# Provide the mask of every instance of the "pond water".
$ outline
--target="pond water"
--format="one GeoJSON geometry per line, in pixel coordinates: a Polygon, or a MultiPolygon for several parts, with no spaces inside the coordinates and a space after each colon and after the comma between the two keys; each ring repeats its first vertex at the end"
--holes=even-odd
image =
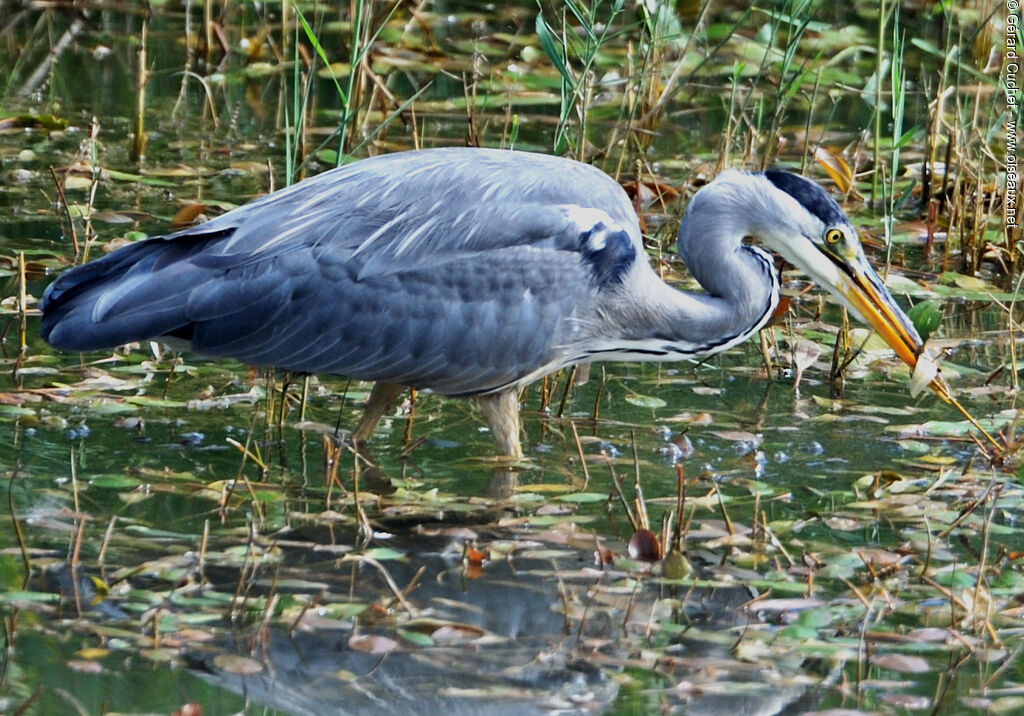
{"type": "Polygon", "coordinates": [[[6,488],[0,531],[0,613],[4,617],[0,713],[454,713],[855,712],[1010,713],[1024,707],[1020,462],[1015,450],[1020,343],[1014,235],[1003,233],[996,208],[1001,168],[990,160],[1005,119],[991,103],[999,78],[985,60],[1002,30],[979,2],[938,11],[908,3],[883,18],[875,2],[813,8],[809,3],[543,3],[549,48],[532,3],[351,4],[253,4],[153,3],[152,12],[103,1],[75,11],[0,1],[0,59],[8,69],[0,107],[0,295],[5,326],[0,384],[0,472],[6,488]],[[475,407],[466,402],[417,393],[384,419],[369,443],[378,467],[359,466],[332,436],[355,425],[369,386],[334,376],[291,377],[148,346],[79,356],[58,353],[40,341],[33,297],[87,245],[91,257],[124,240],[169,232],[170,222],[219,213],[338,159],[466,142],[580,156],[620,178],[642,209],[652,261],[683,289],[697,286],[674,258],[673,235],[687,195],[717,167],[781,164],[818,179],[842,200],[878,265],[892,261],[890,284],[903,305],[930,300],[941,312],[945,375],[970,413],[1009,443],[994,465],[959,413],[930,394],[910,397],[907,372],[877,338],[854,326],[853,344],[862,348],[835,397],[828,377],[841,311],[787,271],[788,315],[756,340],[702,364],[597,364],[581,385],[563,372],[523,394],[525,461],[499,465],[475,407]],[[655,533],[684,490],[685,553],[693,571],[629,558],[635,475],[655,533]],[[139,50],[145,46],[145,159],[133,161],[139,50]],[[878,45],[904,71],[904,97],[892,95],[892,61],[878,69],[878,45]],[[576,104],[564,112],[567,78],[587,78],[576,104]],[[851,187],[836,187],[837,156],[857,171],[851,187]],[[343,93],[360,107],[339,137],[343,93]],[[555,67],[562,38],[571,46],[565,76],[555,67]],[[884,211],[890,196],[896,210],[887,250],[884,211]],[[352,83],[351,59],[361,46],[371,48],[352,83]],[[931,155],[934,176],[923,199],[922,162],[931,155]],[[890,185],[894,138],[902,137],[897,175],[890,185]],[[941,83],[948,101],[936,117],[932,103],[941,83]],[[364,31],[352,42],[355,7],[364,31]]]}

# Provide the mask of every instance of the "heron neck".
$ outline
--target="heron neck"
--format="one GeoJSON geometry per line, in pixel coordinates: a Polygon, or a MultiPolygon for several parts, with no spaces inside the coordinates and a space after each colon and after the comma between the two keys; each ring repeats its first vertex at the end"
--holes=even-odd
{"type": "Polygon", "coordinates": [[[714,273],[714,280],[709,280],[705,271],[698,280],[707,293],[685,292],[665,285],[655,298],[659,302],[658,321],[652,327],[654,335],[672,340],[678,344],[697,346],[690,351],[695,354],[709,354],[724,350],[749,338],[768,322],[779,302],[779,281],[771,255],[755,247],[737,245],[729,257],[723,256],[717,263],[721,271],[714,273]]]}
{"type": "Polygon", "coordinates": [[[702,189],[691,202],[681,222],[677,239],[678,253],[706,294],[685,293],[661,299],[669,306],[676,332],[708,344],[716,343],[720,350],[738,343],[755,333],[769,320],[779,302],[779,279],[772,256],[763,249],[742,243],[745,236],[763,236],[775,220],[772,211],[763,202],[764,192],[757,190],[759,176],[737,174],[743,180],[718,182],[702,189]]]}
{"type": "Polygon", "coordinates": [[[727,272],[736,280],[712,287],[705,293],[681,291],[663,282],[647,264],[633,274],[614,303],[614,310],[597,308],[596,322],[582,321],[582,325],[593,325],[595,329],[575,352],[576,360],[679,360],[704,356],[725,350],[747,339],[767,323],[778,303],[778,278],[769,254],[753,247],[740,247],[728,261],[727,272]]]}
{"type": "Polygon", "coordinates": [[[744,180],[710,185],[696,195],[681,223],[678,239],[679,254],[703,289],[704,293],[680,291],[664,283],[645,262],[639,263],[621,289],[625,293],[616,298],[613,310],[597,310],[601,318],[586,351],[591,356],[667,360],[706,355],[722,351],[749,338],[768,322],[779,301],[779,280],[771,255],[762,249],[742,243],[743,236],[763,235],[765,218],[770,216],[745,175],[744,180]]]}

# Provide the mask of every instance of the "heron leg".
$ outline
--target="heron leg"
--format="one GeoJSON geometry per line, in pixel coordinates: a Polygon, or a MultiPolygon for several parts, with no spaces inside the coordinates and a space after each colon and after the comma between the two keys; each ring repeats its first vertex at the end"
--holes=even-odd
{"type": "Polygon", "coordinates": [[[382,382],[377,382],[373,386],[362,416],[359,422],[353,431],[351,437],[353,443],[357,446],[364,444],[381,418],[390,410],[395,401],[406,388],[401,385],[382,382]]]}
{"type": "Polygon", "coordinates": [[[518,394],[517,390],[513,389],[491,394],[480,395],[476,398],[500,454],[518,459],[523,457],[520,439],[520,428],[518,394]]]}
{"type": "Polygon", "coordinates": [[[573,386],[581,386],[586,385],[589,381],[593,364],[585,362],[576,364],[577,371],[573,377],[573,386]]]}

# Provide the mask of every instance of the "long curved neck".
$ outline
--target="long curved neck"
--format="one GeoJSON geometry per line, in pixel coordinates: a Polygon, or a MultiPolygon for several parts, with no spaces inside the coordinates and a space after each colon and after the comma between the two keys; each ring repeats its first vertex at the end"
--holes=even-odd
{"type": "Polygon", "coordinates": [[[655,290],[648,290],[645,303],[649,319],[645,328],[651,337],[675,346],[675,351],[687,355],[705,355],[725,350],[746,340],[766,324],[774,312],[779,300],[779,279],[771,256],[761,249],[738,244],[725,252],[720,245],[709,242],[695,276],[707,293],[693,293],[680,291],[659,281],[655,290]]]}
{"type": "Polygon", "coordinates": [[[617,303],[616,325],[603,335],[617,335],[617,340],[600,342],[606,355],[657,358],[663,360],[716,353],[744,341],[765,325],[779,303],[779,280],[771,255],[759,248],[743,244],[743,236],[763,235],[763,227],[756,223],[765,216],[764,208],[754,204],[758,194],[751,190],[751,175],[737,175],[737,180],[709,185],[694,197],[681,224],[678,239],[679,254],[706,293],[692,293],[680,291],[661,282],[646,263],[637,271],[617,303]]]}
{"type": "Polygon", "coordinates": [[[771,255],[758,248],[736,244],[731,250],[723,251],[721,245],[712,242],[704,256],[719,267],[720,272],[704,271],[702,284],[708,293],[694,293],[681,291],[664,283],[645,262],[623,289],[612,315],[599,311],[599,329],[592,339],[585,341],[583,353],[575,359],[677,360],[713,354],[743,342],[765,325],[779,303],[779,281],[771,255]]]}
{"type": "Polygon", "coordinates": [[[767,323],[779,302],[779,280],[772,256],[762,249],[744,244],[744,237],[765,235],[767,228],[764,223],[769,212],[763,202],[765,192],[756,190],[762,176],[727,172],[715,183],[704,188],[693,198],[681,222],[677,240],[678,253],[707,295],[692,294],[674,298],[676,324],[682,329],[696,325],[693,336],[702,335],[709,341],[717,334],[722,349],[745,340],[767,323]]]}

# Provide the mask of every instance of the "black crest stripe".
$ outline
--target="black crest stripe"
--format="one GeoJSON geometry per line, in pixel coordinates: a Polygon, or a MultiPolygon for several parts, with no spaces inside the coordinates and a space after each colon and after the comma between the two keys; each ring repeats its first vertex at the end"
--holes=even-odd
{"type": "Polygon", "coordinates": [[[833,225],[839,223],[845,223],[845,216],[839,206],[823,188],[813,182],[798,175],[789,172],[776,170],[769,170],[763,175],[778,188],[791,196],[826,225],[833,225]]]}

